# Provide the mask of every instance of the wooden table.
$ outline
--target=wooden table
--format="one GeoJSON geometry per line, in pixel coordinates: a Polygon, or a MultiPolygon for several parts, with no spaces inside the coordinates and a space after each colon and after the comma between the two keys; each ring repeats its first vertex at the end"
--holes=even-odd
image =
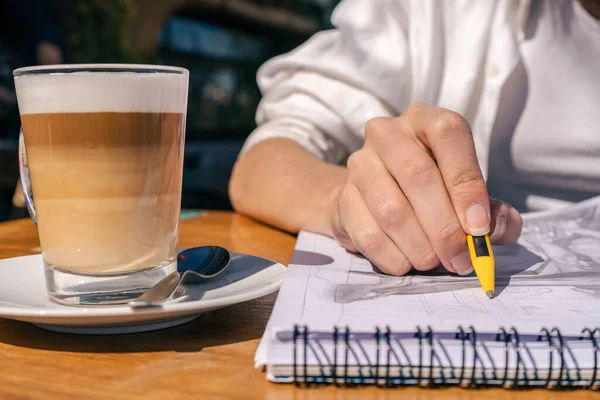
{"type": "MultiPolygon", "coordinates": [[[[385,389],[369,388],[338,389],[334,387],[297,389],[292,385],[267,383],[263,371],[254,369],[253,356],[268,319],[276,294],[257,300],[208,313],[189,324],[161,331],[117,336],[80,336],[47,332],[26,323],[0,319],[0,399],[211,399],[267,399],[271,400],[348,399],[389,399],[393,398],[422,399],[519,399],[600,398],[597,394],[583,391],[569,392],[438,389],[429,390],[416,388],[385,389]]],[[[291,257],[295,241],[294,237],[231,213],[209,212],[199,217],[181,222],[181,247],[214,244],[224,246],[233,251],[255,254],[287,264],[291,257]]],[[[0,258],[14,257],[39,252],[39,243],[34,225],[28,219],[0,224],[0,258]]]]}

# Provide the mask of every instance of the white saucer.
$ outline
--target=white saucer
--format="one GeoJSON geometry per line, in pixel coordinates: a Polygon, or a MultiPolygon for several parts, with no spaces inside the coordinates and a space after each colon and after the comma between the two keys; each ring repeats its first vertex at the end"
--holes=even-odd
{"type": "Polygon", "coordinates": [[[187,295],[158,308],[134,310],[125,305],[121,306],[71,307],[57,304],[50,301],[47,296],[41,255],[37,255],[0,260],[0,317],[29,322],[41,328],[59,332],[85,334],[108,334],[129,333],[155,330],[174,326],[189,322],[205,312],[258,298],[276,291],[280,287],[285,269],[283,265],[263,258],[247,255],[232,253],[231,266],[220,276],[208,282],[186,286],[187,295]]]}

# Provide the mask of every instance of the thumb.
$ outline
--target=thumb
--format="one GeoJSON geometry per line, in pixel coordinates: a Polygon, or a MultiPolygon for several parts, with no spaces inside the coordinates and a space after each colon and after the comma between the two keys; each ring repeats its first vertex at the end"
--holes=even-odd
{"type": "Polygon", "coordinates": [[[503,245],[513,243],[517,241],[522,231],[523,221],[519,212],[514,208],[508,204],[500,200],[490,198],[491,215],[490,242],[497,245],[503,245]]]}

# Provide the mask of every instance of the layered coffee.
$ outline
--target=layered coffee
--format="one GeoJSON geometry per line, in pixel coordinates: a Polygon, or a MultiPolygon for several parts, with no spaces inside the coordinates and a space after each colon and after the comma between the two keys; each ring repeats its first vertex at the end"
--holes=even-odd
{"type": "Polygon", "coordinates": [[[72,273],[95,275],[128,273],[164,265],[175,260],[177,249],[177,231],[180,209],[186,100],[185,77],[145,74],[138,76],[131,73],[96,73],[75,73],[20,77],[16,79],[22,123],[32,184],[39,234],[44,261],[58,270],[72,273]]]}

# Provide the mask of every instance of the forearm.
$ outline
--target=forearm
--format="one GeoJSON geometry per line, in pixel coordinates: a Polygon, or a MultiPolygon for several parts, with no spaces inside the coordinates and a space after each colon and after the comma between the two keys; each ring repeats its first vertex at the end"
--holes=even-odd
{"type": "Polygon", "coordinates": [[[346,179],[346,168],[320,161],[295,142],[288,139],[270,139],[260,143],[241,156],[235,165],[230,184],[230,197],[234,208],[239,212],[260,220],[287,231],[296,232],[303,229],[332,236],[329,219],[334,198],[346,179]]]}

